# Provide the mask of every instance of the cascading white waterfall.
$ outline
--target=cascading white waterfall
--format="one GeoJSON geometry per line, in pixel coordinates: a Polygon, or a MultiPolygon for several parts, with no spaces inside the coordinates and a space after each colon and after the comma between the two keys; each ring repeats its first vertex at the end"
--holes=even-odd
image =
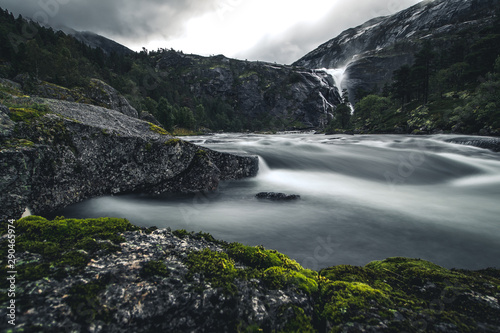
{"type": "Polygon", "coordinates": [[[330,75],[331,75],[339,92],[341,98],[343,95],[343,91],[342,84],[345,74],[347,66],[346,66],[342,68],[332,69],[322,69],[330,75]]]}
{"type": "MultiPolygon", "coordinates": [[[[343,80],[345,79],[346,73],[347,65],[341,68],[327,69],[326,68],[322,69],[324,71],[329,74],[333,78],[335,85],[337,88],[339,92],[340,97],[342,98],[343,96],[343,80]]],[[[351,114],[354,113],[354,108],[350,102],[348,105],[349,106],[351,110],[351,114]]]]}

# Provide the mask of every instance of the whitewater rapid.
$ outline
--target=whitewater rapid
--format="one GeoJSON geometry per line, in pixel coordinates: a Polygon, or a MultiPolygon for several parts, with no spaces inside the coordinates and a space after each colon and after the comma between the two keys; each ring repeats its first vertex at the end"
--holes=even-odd
{"type": "Polygon", "coordinates": [[[157,226],[208,232],[221,239],[231,242],[236,241],[251,245],[263,245],[283,252],[297,260],[304,266],[315,269],[340,264],[363,265],[373,260],[396,256],[402,256],[427,259],[443,266],[476,269],[500,265],[500,154],[483,149],[446,143],[447,136],[428,136],[424,137],[388,135],[372,136],[328,136],[308,134],[278,135],[222,134],[218,135],[186,138],[191,142],[216,150],[257,155],[260,159],[260,172],[256,178],[222,183],[218,192],[192,195],[168,195],[156,196],[136,195],[96,198],[70,207],[54,214],[69,217],[89,217],[108,216],[125,217],[140,226],[157,226]],[[255,193],[270,191],[301,195],[301,200],[292,202],[277,202],[256,200],[255,193]]]}

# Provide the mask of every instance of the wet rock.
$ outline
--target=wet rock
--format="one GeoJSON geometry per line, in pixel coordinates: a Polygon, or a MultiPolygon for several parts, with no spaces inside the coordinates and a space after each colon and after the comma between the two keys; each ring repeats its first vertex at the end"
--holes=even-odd
{"type": "MultiPolygon", "coordinates": [[[[258,170],[258,158],[251,156],[237,156],[225,153],[214,152],[169,136],[163,129],[153,124],[127,116],[120,112],[92,105],[56,100],[38,100],[48,105],[51,111],[34,118],[17,122],[15,132],[11,132],[2,145],[0,171],[0,200],[2,204],[0,211],[2,218],[19,218],[28,206],[32,214],[43,214],[88,198],[102,195],[135,192],[152,193],[175,192],[192,192],[216,189],[220,180],[237,179],[256,175],[258,170]]],[[[1,115],[8,127],[12,125],[4,115],[6,111],[2,109],[1,115]]]]}
{"type": "Polygon", "coordinates": [[[15,124],[10,118],[9,115],[9,108],[1,104],[0,105],[0,138],[3,137],[8,137],[12,132],[14,128],[15,124]]]}
{"type": "Polygon", "coordinates": [[[474,136],[476,137],[458,137],[444,140],[445,142],[472,146],[480,148],[489,149],[495,152],[500,152],[500,138],[488,137],[480,137],[474,136]]]}
{"type": "Polygon", "coordinates": [[[128,101],[115,89],[109,85],[102,81],[97,79],[92,79],[89,86],[85,91],[85,95],[96,102],[101,104],[107,108],[117,111],[131,117],[138,118],[138,113],[136,109],[132,107],[128,101]]]}
{"type": "Polygon", "coordinates": [[[300,199],[300,195],[292,194],[290,195],[282,193],[268,192],[261,192],[256,195],[257,200],[258,199],[263,199],[279,201],[287,201],[296,200],[300,199]]]}
{"type": "Polygon", "coordinates": [[[150,113],[146,111],[142,111],[139,118],[144,121],[152,123],[158,126],[162,126],[156,118],[150,113]]]}
{"type": "Polygon", "coordinates": [[[194,55],[186,55],[171,50],[164,52],[158,62],[159,74],[163,77],[169,77],[178,84],[197,96],[217,97],[232,109],[239,116],[250,121],[267,122],[278,121],[290,128],[323,128],[332,117],[335,106],[341,103],[339,92],[331,77],[323,71],[310,70],[302,68],[298,69],[288,66],[259,62],[242,61],[221,56],[205,57],[194,55]]]}

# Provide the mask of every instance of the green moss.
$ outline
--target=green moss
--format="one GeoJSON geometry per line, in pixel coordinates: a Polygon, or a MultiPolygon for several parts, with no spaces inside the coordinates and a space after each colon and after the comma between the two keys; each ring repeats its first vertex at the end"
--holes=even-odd
{"type": "MultiPolygon", "coordinates": [[[[63,248],[71,247],[77,242],[87,237],[106,239],[114,238],[115,233],[136,230],[140,229],[132,225],[127,219],[108,218],[88,219],[83,220],[73,219],[64,219],[62,218],[51,221],[39,216],[31,216],[20,220],[15,223],[16,229],[21,236],[19,238],[20,245],[25,240],[37,241],[58,243],[63,248]]],[[[112,239],[116,241],[119,239],[112,239]]]]}
{"type": "Polygon", "coordinates": [[[189,254],[186,262],[190,272],[187,276],[192,278],[194,273],[200,273],[201,277],[211,283],[214,288],[221,288],[225,291],[232,294],[236,293],[236,287],[234,284],[234,280],[238,277],[239,273],[235,267],[234,262],[226,253],[213,251],[209,249],[205,249],[198,252],[193,252],[189,254]]]}
{"type": "Polygon", "coordinates": [[[199,158],[204,158],[208,156],[207,152],[206,151],[202,149],[198,149],[196,153],[196,156],[199,158]]]}
{"type": "Polygon", "coordinates": [[[294,305],[286,305],[280,309],[280,315],[285,316],[292,317],[286,324],[284,328],[281,332],[313,333],[317,332],[313,326],[313,322],[311,317],[306,315],[303,309],[294,305]]]}
{"type": "MultiPolygon", "coordinates": [[[[466,276],[457,272],[454,272],[427,261],[418,259],[411,259],[398,257],[394,257],[381,261],[375,261],[368,264],[366,268],[373,270],[379,276],[384,276],[388,283],[395,288],[407,291],[412,293],[412,286],[417,285],[422,286],[429,282],[437,284],[441,286],[445,286],[445,284],[468,284],[466,276]]],[[[434,297],[434,295],[430,295],[427,297],[434,297]]]]}
{"type": "Polygon", "coordinates": [[[86,253],[78,251],[72,251],[63,255],[63,257],[58,261],[57,262],[58,265],[63,266],[71,266],[77,268],[81,268],[85,267],[88,263],[90,258],[89,257],[86,253]]]}
{"type": "Polygon", "coordinates": [[[154,124],[150,123],[149,122],[150,126],[150,130],[161,135],[169,135],[169,133],[164,129],[154,124]]]}
{"type": "Polygon", "coordinates": [[[195,239],[203,239],[211,243],[223,245],[227,245],[227,243],[223,241],[216,240],[211,234],[202,232],[201,231],[197,233],[191,232],[189,232],[184,229],[179,229],[181,230],[176,230],[172,232],[174,235],[182,239],[189,237],[195,239]]]}
{"type": "Polygon", "coordinates": [[[375,271],[369,268],[365,267],[361,267],[346,265],[337,266],[321,270],[320,275],[332,281],[360,282],[370,284],[374,283],[375,280],[377,280],[377,275],[375,271]]]}
{"type": "Polygon", "coordinates": [[[108,274],[104,275],[97,279],[87,283],[80,283],[72,286],[69,291],[66,300],[72,311],[72,315],[78,323],[88,323],[98,321],[109,322],[112,318],[112,311],[109,309],[102,306],[99,300],[99,295],[105,290],[107,285],[111,283],[112,277],[108,274]]]}
{"type": "Polygon", "coordinates": [[[296,261],[291,259],[275,250],[267,250],[263,247],[259,246],[256,247],[246,246],[239,243],[230,243],[227,248],[228,253],[233,259],[253,268],[260,269],[265,269],[276,266],[298,271],[303,269],[296,261]]]}
{"type": "Polygon", "coordinates": [[[270,288],[275,289],[285,289],[289,287],[296,287],[302,290],[308,294],[312,294],[318,290],[318,284],[316,280],[315,272],[308,270],[303,270],[299,272],[289,269],[281,267],[272,267],[267,269],[263,272],[262,279],[266,285],[270,288]]]}
{"type": "Polygon", "coordinates": [[[389,307],[392,305],[388,297],[381,291],[373,288],[366,284],[357,282],[351,282],[337,281],[333,282],[329,281],[321,284],[320,293],[320,297],[324,307],[320,311],[320,317],[327,320],[332,324],[336,325],[350,321],[362,320],[368,311],[372,303],[389,307]]]}
{"type": "Polygon", "coordinates": [[[146,142],[145,149],[145,150],[149,152],[150,151],[152,150],[152,145],[149,141],[147,144],[146,142]]]}
{"type": "Polygon", "coordinates": [[[179,238],[183,239],[192,234],[184,229],[180,229],[178,230],[174,230],[172,233],[179,238]]]}
{"type": "Polygon", "coordinates": [[[36,118],[42,117],[46,112],[38,110],[39,109],[29,108],[15,108],[11,107],[9,115],[10,119],[16,122],[25,122],[33,119],[36,118]]]}
{"type": "Polygon", "coordinates": [[[258,75],[258,73],[254,71],[250,71],[250,72],[243,73],[243,74],[239,76],[239,79],[243,80],[244,79],[250,78],[251,76],[258,75]]]}
{"type": "Polygon", "coordinates": [[[120,249],[119,243],[124,241],[124,238],[116,233],[140,229],[123,219],[106,218],[82,220],[58,218],[52,221],[36,216],[31,216],[15,222],[17,239],[16,246],[21,251],[26,251],[42,255],[41,262],[19,264],[18,270],[23,280],[36,280],[46,276],[64,277],[67,272],[82,269],[87,265],[92,256],[99,251],[112,252],[120,249]]]}
{"type": "Polygon", "coordinates": [[[159,260],[152,260],[146,263],[145,263],[142,269],[141,274],[142,276],[147,278],[148,277],[156,276],[163,277],[168,277],[169,273],[168,269],[166,265],[163,261],[159,260]]]}
{"type": "Polygon", "coordinates": [[[173,138],[175,139],[171,139],[165,142],[165,145],[172,146],[176,146],[178,144],[182,143],[182,140],[181,140],[177,138],[173,138]]]}
{"type": "Polygon", "coordinates": [[[1,144],[1,148],[8,149],[16,149],[29,148],[35,146],[34,142],[30,141],[31,140],[13,138],[4,142],[1,144]]]}

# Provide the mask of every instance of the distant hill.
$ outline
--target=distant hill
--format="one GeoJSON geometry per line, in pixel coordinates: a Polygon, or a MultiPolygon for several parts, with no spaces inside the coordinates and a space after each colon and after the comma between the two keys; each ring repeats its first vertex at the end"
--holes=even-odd
{"type": "Polygon", "coordinates": [[[89,31],[77,31],[71,28],[65,27],[58,28],[65,33],[74,37],[81,42],[93,48],[101,48],[106,54],[110,54],[114,52],[120,55],[127,55],[135,52],[125,46],[105,37],[89,31]]]}

